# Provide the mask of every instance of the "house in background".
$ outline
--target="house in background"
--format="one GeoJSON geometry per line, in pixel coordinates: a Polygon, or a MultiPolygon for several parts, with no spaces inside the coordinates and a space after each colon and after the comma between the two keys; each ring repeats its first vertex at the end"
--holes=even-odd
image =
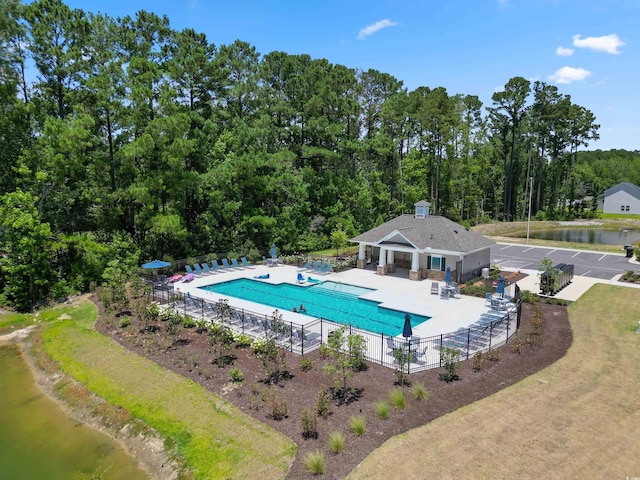
{"type": "Polygon", "coordinates": [[[622,182],[606,190],[603,194],[603,213],[616,214],[640,214],[640,187],[628,182],[622,182]]]}
{"type": "Polygon", "coordinates": [[[415,214],[407,214],[399,216],[352,239],[352,242],[359,243],[358,268],[366,268],[370,262],[377,266],[377,273],[383,275],[394,272],[396,267],[409,269],[409,279],[416,280],[427,278],[443,280],[447,266],[451,267],[452,278],[461,283],[481,274],[482,268],[490,266],[490,248],[495,242],[444,217],[429,214],[430,203],[423,200],[415,204],[415,214]]]}

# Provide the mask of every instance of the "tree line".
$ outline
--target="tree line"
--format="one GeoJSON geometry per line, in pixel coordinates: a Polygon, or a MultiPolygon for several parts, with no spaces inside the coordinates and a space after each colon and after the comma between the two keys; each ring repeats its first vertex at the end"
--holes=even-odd
{"type": "Polygon", "coordinates": [[[180,258],[212,252],[260,255],[275,241],[282,252],[301,252],[327,248],[335,231],[351,237],[399,214],[413,211],[413,203],[423,199],[432,202],[431,212],[468,225],[497,219],[507,221],[524,218],[531,193],[533,216],[568,219],[581,213],[574,201],[611,187],[581,149],[599,137],[594,115],[551,84],[511,77],[486,108],[475,94],[450,94],[444,87],[405,89],[402,81],[376,69],[360,70],[299,54],[276,51],[262,55],[241,39],[229,45],[215,45],[195,29],[173,30],[167,17],[144,11],[120,18],[70,8],[60,0],[37,0],[26,5],[17,0],[0,0],[0,77],[0,140],[0,205],[5,255],[0,266],[5,301],[29,305],[52,295],[52,290],[83,290],[100,281],[108,261],[133,265],[146,258],[180,258]]]}

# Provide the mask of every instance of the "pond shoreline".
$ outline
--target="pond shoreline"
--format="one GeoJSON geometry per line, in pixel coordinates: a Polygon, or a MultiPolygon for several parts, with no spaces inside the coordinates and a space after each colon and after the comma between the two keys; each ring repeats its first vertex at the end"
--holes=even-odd
{"type": "Polygon", "coordinates": [[[57,365],[47,356],[42,347],[36,344],[34,337],[37,333],[37,326],[29,326],[7,334],[0,335],[0,346],[13,346],[17,347],[33,375],[36,387],[45,395],[53,401],[70,417],[104,434],[117,443],[130,455],[136,459],[141,470],[148,474],[150,479],[165,480],[174,480],[179,478],[179,468],[176,462],[172,460],[164,447],[164,440],[159,434],[141,433],[136,433],[136,429],[129,423],[122,428],[118,429],[108,424],[107,419],[91,411],[100,411],[100,407],[107,403],[101,398],[88,392],[89,402],[72,405],[63,399],[56,391],[56,387],[62,381],[68,384],[72,384],[74,388],[86,389],[71,377],[60,371],[57,365]],[[44,355],[55,371],[46,371],[37,355],[44,355]]]}

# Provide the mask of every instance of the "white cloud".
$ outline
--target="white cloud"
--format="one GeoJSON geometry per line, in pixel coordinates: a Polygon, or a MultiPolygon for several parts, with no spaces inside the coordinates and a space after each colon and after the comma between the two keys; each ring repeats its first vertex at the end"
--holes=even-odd
{"type": "Polygon", "coordinates": [[[556,50],[556,55],[561,56],[572,56],[575,50],[573,49],[560,46],[556,50]]]}
{"type": "Polygon", "coordinates": [[[379,21],[374,24],[367,26],[360,30],[357,39],[361,40],[371,35],[384,28],[391,27],[395,26],[399,24],[398,22],[393,22],[388,19],[384,19],[379,21]]]}
{"type": "Polygon", "coordinates": [[[551,80],[559,84],[569,84],[574,82],[583,80],[592,74],[591,72],[583,68],[577,68],[565,66],[558,70],[548,77],[551,80]]]}
{"type": "Polygon", "coordinates": [[[580,48],[587,48],[591,50],[609,53],[612,54],[618,54],[621,52],[617,49],[625,44],[615,33],[598,37],[588,37],[582,38],[581,35],[573,35],[573,46],[580,48]]]}

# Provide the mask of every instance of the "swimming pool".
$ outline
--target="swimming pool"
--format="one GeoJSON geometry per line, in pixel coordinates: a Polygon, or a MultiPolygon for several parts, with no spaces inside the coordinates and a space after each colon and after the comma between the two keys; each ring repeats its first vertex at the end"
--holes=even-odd
{"type": "MultiPolygon", "coordinates": [[[[406,312],[380,307],[379,302],[358,298],[363,294],[375,291],[367,288],[330,281],[310,286],[302,286],[287,284],[272,284],[250,279],[237,279],[226,282],[200,287],[204,290],[255,302],[282,310],[290,310],[303,304],[307,315],[352,325],[372,332],[395,336],[401,334],[406,312]]],[[[414,327],[429,319],[429,317],[411,314],[411,322],[414,327]]]]}

